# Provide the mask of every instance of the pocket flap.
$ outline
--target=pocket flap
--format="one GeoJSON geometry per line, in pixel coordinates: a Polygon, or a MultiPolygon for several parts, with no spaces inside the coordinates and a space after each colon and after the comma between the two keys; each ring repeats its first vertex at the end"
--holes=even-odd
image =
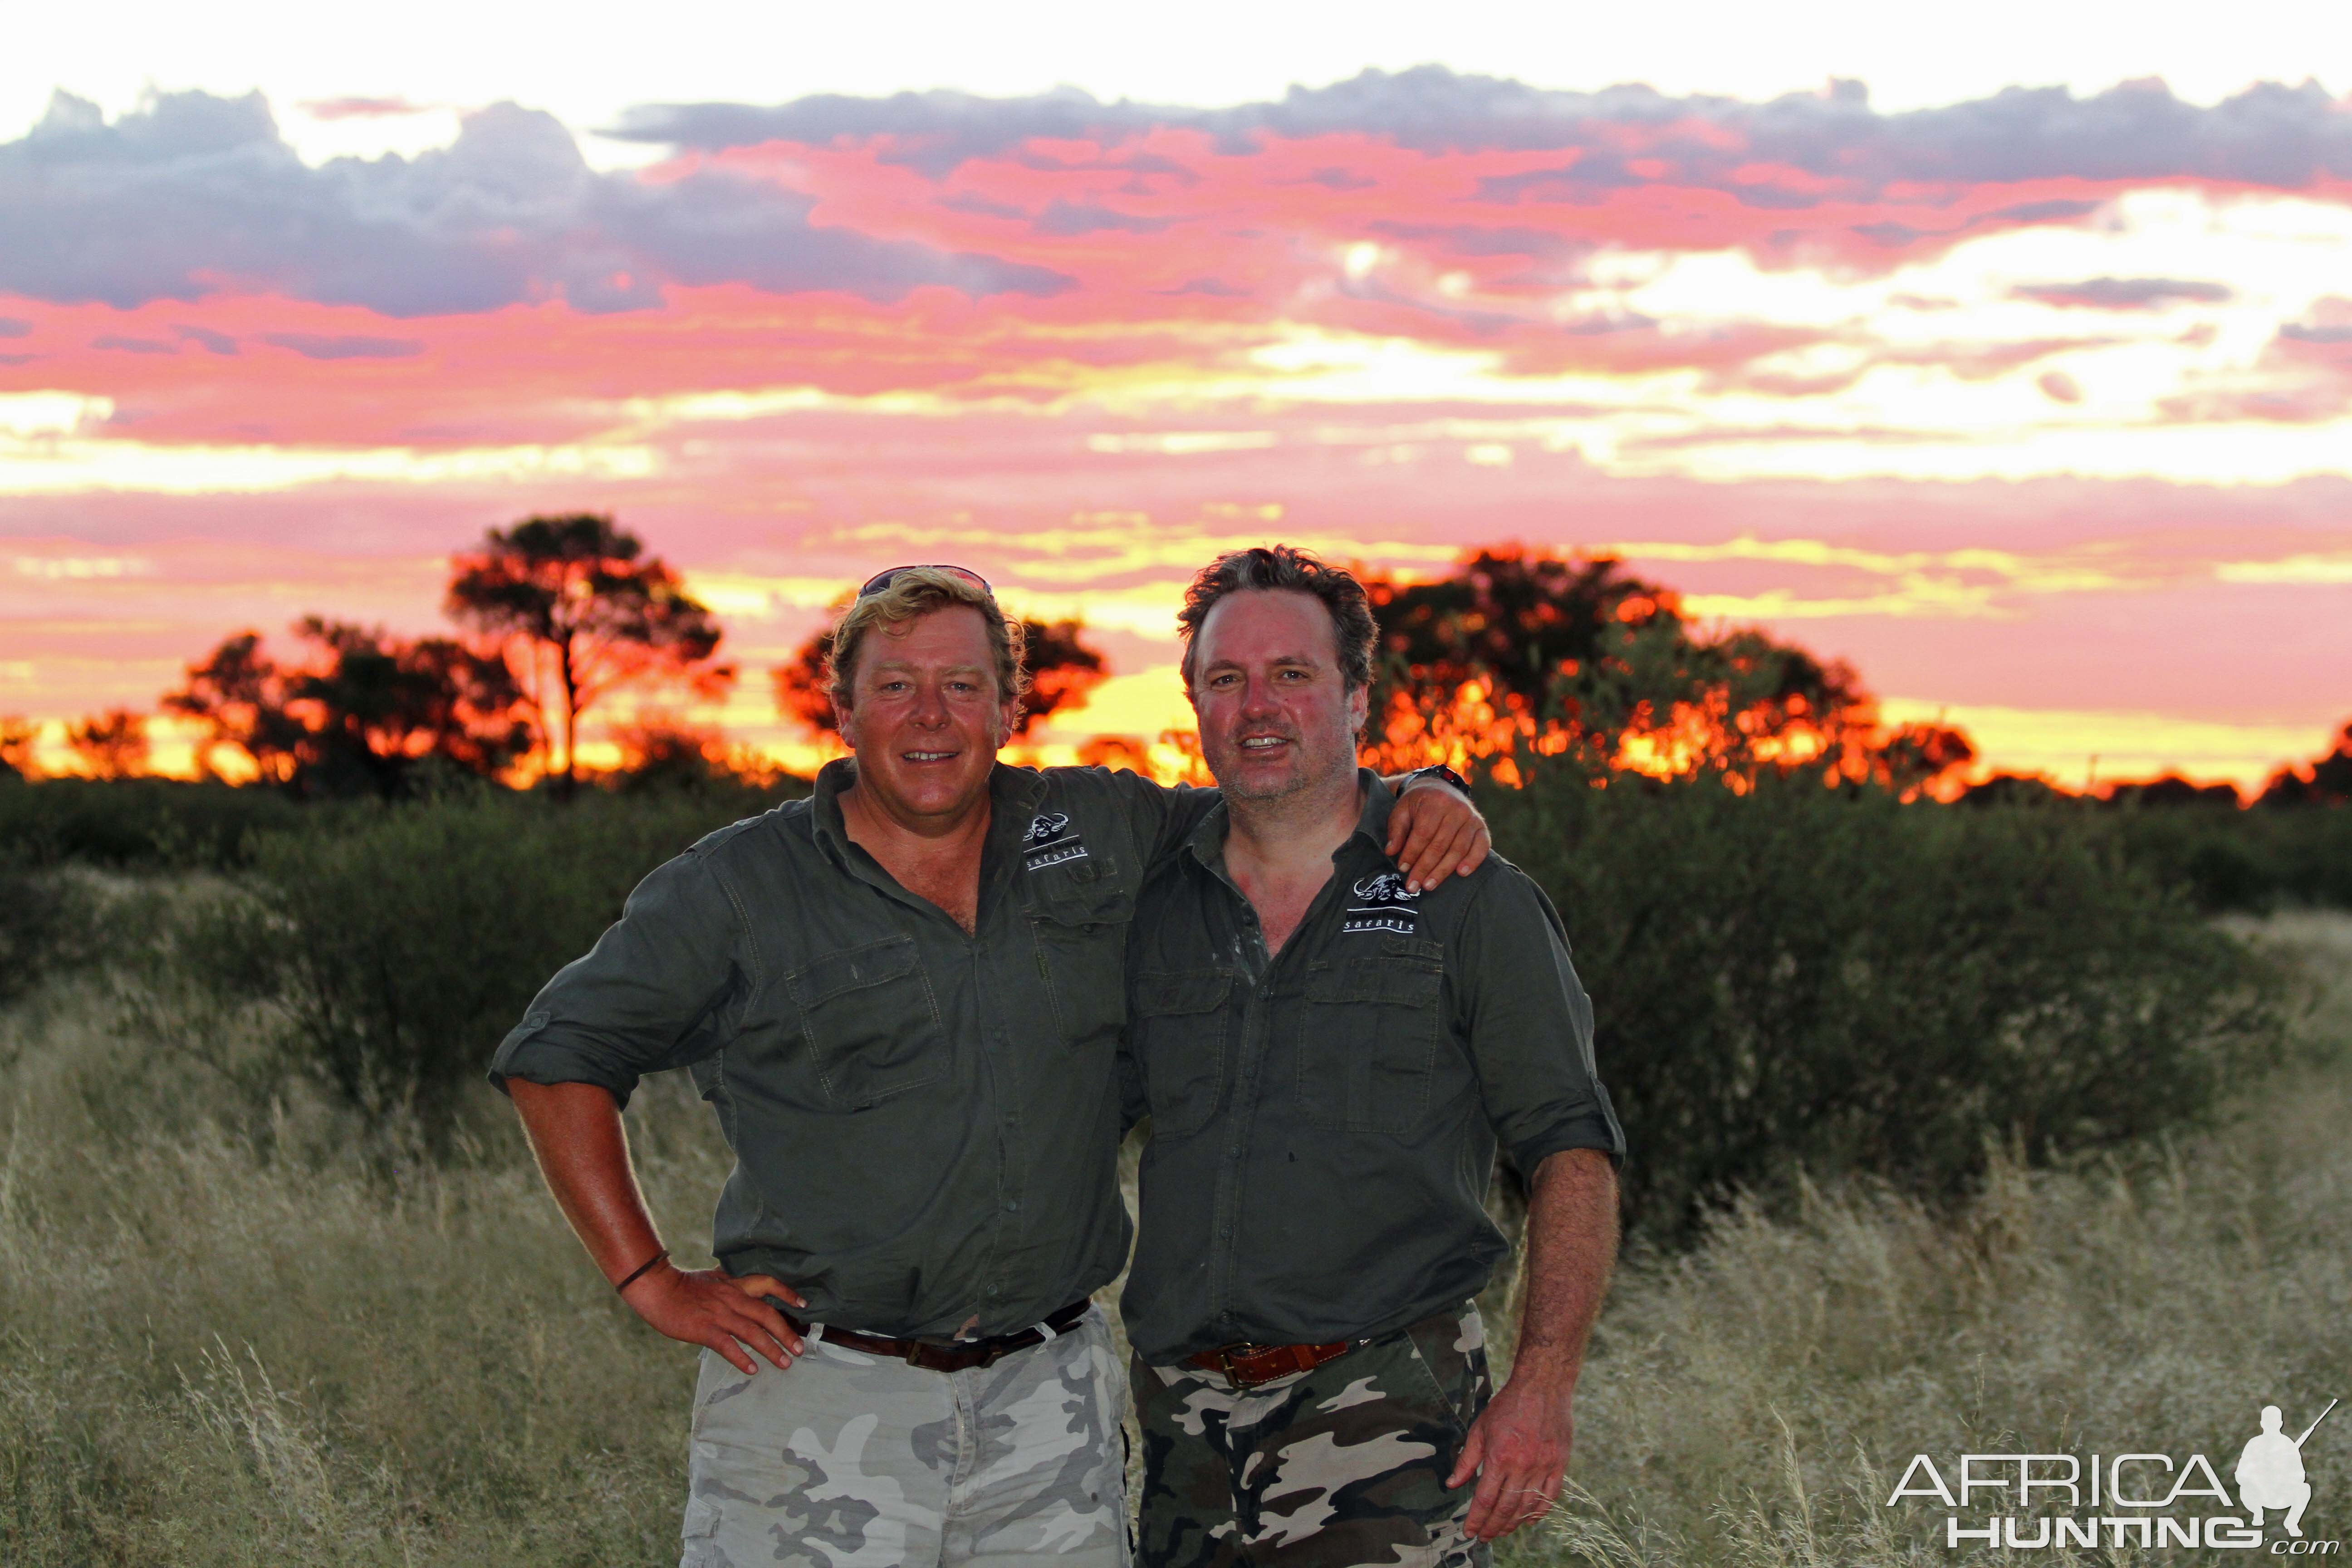
{"type": "Polygon", "coordinates": [[[1439,998],[1444,974],[1442,963],[1417,954],[1357,958],[1311,970],[1305,980],[1305,994],[1308,1001],[1325,1003],[1366,1003],[1389,1005],[1433,1006],[1439,998]]]}
{"type": "Polygon", "coordinates": [[[1229,972],[1212,970],[1166,973],[1146,973],[1135,981],[1134,1005],[1138,1015],[1156,1016],[1205,1013],[1223,1005],[1233,981],[1229,972]]]}
{"type": "Polygon", "coordinates": [[[828,954],[793,973],[787,979],[802,1007],[813,1007],[830,998],[850,991],[879,985],[903,977],[918,969],[919,958],[913,938],[897,937],[828,954]]]}
{"type": "Polygon", "coordinates": [[[1078,925],[1123,922],[1132,917],[1133,896],[1108,859],[1090,858],[1030,874],[1039,885],[1033,904],[1037,914],[1057,924],[1078,925]]]}

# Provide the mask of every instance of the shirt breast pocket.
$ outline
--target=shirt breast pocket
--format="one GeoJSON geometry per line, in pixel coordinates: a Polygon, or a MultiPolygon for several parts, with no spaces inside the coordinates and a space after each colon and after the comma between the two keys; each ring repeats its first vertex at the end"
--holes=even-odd
{"type": "Polygon", "coordinates": [[[1133,911],[1133,896],[1106,860],[1093,858],[1031,875],[1051,883],[1037,892],[1031,906],[1038,967],[1062,1040],[1072,1046],[1094,1045],[1112,1048],[1126,1023],[1125,951],[1133,911]]]}
{"type": "Polygon", "coordinates": [[[828,1104],[837,1110],[862,1110],[940,1078],[948,1068],[948,1048],[933,993],[912,938],[895,937],[827,954],[786,975],[828,1104]]]}
{"type": "Polygon", "coordinates": [[[1297,1060],[1302,1113],[1311,1125],[1328,1130],[1398,1134],[1413,1130],[1426,1109],[1432,1077],[1442,1035],[1443,945],[1433,941],[1392,936],[1384,939],[1380,952],[1316,964],[1305,979],[1297,1060]]]}
{"type": "Polygon", "coordinates": [[[1230,974],[1222,971],[1142,973],[1135,982],[1130,1047],[1143,1068],[1155,1139],[1188,1135],[1203,1128],[1216,1110],[1223,1073],[1230,974]]]}

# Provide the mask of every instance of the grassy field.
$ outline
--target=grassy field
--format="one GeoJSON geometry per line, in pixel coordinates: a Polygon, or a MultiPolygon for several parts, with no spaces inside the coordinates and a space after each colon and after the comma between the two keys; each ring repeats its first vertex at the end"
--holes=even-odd
{"type": "MultiPolygon", "coordinates": [[[[467,1105],[450,1158],[431,1161],[302,1091],[275,1094],[268,1062],[221,1051],[236,1020],[187,1016],[196,1001],[87,971],[46,982],[0,1011],[0,1562],[16,1568],[109,1564],[622,1564],[674,1563],[693,1352],[646,1331],[600,1284],[541,1188],[509,1116],[487,1089],[467,1105]]],[[[2310,976],[2294,1063],[2242,1090],[2220,1131],[2032,1173],[2000,1160],[1981,1195],[1946,1214],[1857,1185],[1808,1193],[1787,1212],[1732,1214],[1687,1252],[1632,1257],[1620,1276],[1580,1395],[1576,1502],[1507,1555],[1520,1562],[1847,1563],[1950,1561],[1931,1516],[1876,1507],[1910,1454],[2116,1446],[2233,1457],[2265,1400],[2300,1411],[2352,1388],[2352,917],[2279,916],[2245,929],[2310,976]]],[[[688,1254],[725,1170],[704,1110],[680,1082],[658,1081],[631,1107],[631,1130],[667,1236],[688,1254]]],[[[2334,1537],[2352,1500],[2352,1428],[2312,1444],[2312,1536],[2334,1537]]]]}

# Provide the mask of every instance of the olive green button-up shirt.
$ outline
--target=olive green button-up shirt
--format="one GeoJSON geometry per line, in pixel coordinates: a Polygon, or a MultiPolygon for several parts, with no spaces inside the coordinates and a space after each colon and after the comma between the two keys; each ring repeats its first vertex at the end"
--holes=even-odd
{"type": "Polygon", "coordinates": [[[1107,769],[995,767],[974,933],[906,889],[845,831],[837,795],[856,776],[847,759],[822,771],[813,796],[717,831],[647,877],[593,949],[551,979],[492,1059],[493,1080],[599,1083],[624,1102],[644,1073],[688,1066],[737,1158],[714,1216],[714,1251],[731,1273],[769,1273],[802,1289],[814,1320],[892,1335],[1006,1332],[1033,1323],[1116,1278],[1131,1236],[1115,1166],[1120,1129],[1115,1047],[1125,1021],[1124,943],[1144,868],[1178,847],[1216,795],[1165,788],[1107,769]]]}
{"type": "Polygon", "coordinates": [[[1147,1361],[1162,1365],[1229,1342],[1321,1343],[1388,1332],[1460,1304],[1482,1288],[1508,1247],[1483,1203],[1498,1144],[1522,1173],[1559,1150],[1593,1147],[1622,1160],[1624,1137],[1594,1068],[1591,1006],[1572,969],[1561,920],[1539,888],[1500,857],[1412,896],[1383,850],[1391,795],[1368,770],[1359,829],[1332,856],[1334,874],[1279,953],[1270,956],[1254,910],[1224,870],[1225,807],[1212,807],[1184,848],[1147,879],[1129,942],[1130,1023],[1121,1067],[1127,1120],[1151,1119],[1141,1178],[1141,1233],[1121,1309],[1131,1341],[1147,1361]]]}

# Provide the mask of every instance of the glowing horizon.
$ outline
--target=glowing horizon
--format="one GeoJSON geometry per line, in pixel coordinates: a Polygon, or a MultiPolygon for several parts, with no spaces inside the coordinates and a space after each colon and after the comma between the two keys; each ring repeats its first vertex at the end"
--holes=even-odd
{"type": "Polygon", "coordinates": [[[719,612],[745,680],[712,718],[740,742],[799,761],[806,745],[767,709],[765,668],[792,655],[840,588],[907,556],[969,560],[1028,614],[1084,616],[1118,678],[1041,738],[1049,748],[1181,723],[1171,616],[1185,574],[1221,548],[1279,538],[1381,569],[1433,574],[1469,546],[1509,542],[1618,553],[1709,622],[1753,624],[1856,668],[1892,719],[1945,714],[1976,736],[1989,768],[2108,778],[2172,770],[2245,786],[2325,749],[2352,698],[2352,107],[2315,88],[2261,87],[2205,108],[2142,82],[2085,99],[2046,90],[1888,114],[1847,88],[1765,101],[1557,92],[1427,69],[1214,110],[951,94],[642,110],[610,130],[650,150],[642,168],[593,168],[557,120],[504,104],[463,118],[451,144],[406,157],[305,163],[258,100],[168,94],[113,119],[68,98],[1,156],[0,458],[0,710],[46,721],[153,702],[224,636],[320,613],[414,633],[434,627],[446,554],[530,512],[614,511],[719,612]]]}

